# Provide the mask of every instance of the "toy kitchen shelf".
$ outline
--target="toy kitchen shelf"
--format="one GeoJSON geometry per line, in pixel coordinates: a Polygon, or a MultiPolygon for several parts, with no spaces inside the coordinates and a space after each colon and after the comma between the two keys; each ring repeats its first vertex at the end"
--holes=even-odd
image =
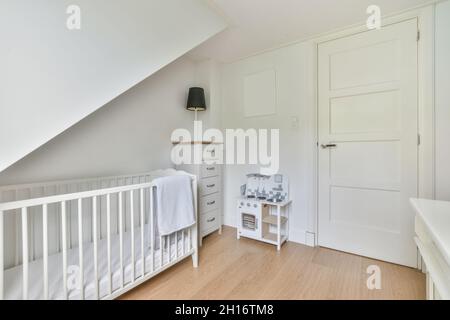
{"type": "Polygon", "coordinates": [[[279,251],[283,243],[288,241],[289,225],[289,211],[292,201],[273,202],[264,200],[250,199],[243,197],[238,200],[238,213],[239,223],[237,233],[237,238],[244,237],[260,241],[277,246],[277,250],[279,251]]]}

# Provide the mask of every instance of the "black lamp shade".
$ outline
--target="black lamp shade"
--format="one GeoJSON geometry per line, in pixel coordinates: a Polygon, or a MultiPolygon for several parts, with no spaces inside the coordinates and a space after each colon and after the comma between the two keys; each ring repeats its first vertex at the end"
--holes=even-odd
{"type": "Polygon", "coordinates": [[[194,111],[205,111],[206,109],[205,95],[204,90],[203,88],[194,87],[189,89],[189,93],[187,105],[187,110],[194,111]]]}

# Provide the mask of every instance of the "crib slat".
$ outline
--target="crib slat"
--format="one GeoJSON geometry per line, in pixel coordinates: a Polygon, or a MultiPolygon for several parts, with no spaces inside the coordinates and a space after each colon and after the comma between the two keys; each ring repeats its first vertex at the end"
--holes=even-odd
{"type": "Polygon", "coordinates": [[[154,240],[154,236],[153,232],[154,228],[154,221],[153,202],[153,187],[151,187],[150,190],[150,224],[149,222],[150,228],[150,236],[151,256],[151,272],[153,272],[155,268],[154,264],[155,264],[154,240]]]}
{"type": "Polygon", "coordinates": [[[171,243],[172,235],[174,234],[171,234],[167,236],[168,240],[168,263],[170,263],[172,259],[170,258],[172,257],[171,252],[171,243]]]}
{"type": "MultiPolygon", "coordinates": [[[[119,232],[118,228],[119,228],[118,222],[118,218],[119,210],[116,210],[116,220],[115,218],[116,224],[116,228],[115,233],[118,234],[119,232]]],[[[116,186],[120,186],[120,183],[119,178],[116,178],[115,180],[115,184],[116,186]]]]}
{"type": "Polygon", "coordinates": [[[5,255],[4,248],[4,212],[0,210],[0,300],[4,300],[4,253],[5,255]]]}
{"type": "MultiPolygon", "coordinates": [[[[58,206],[55,211],[56,217],[56,222],[55,220],[56,228],[57,247],[57,251],[60,252],[61,252],[61,231],[59,227],[58,229],[58,226],[61,222],[61,208],[58,206]]],[[[58,186],[57,189],[58,190],[57,194],[61,194],[61,186],[58,186]]]]}
{"type": "MultiPolygon", "coordinates": [[[[14,214],[15,230],[16,230],[20,231],[20,232],[16,232],[15,237],[15,266],[18,266],[20,263],[20,241],[21,235],[20,235],[21,231],[21,230],[19,210],[20,209],[15,210],[16,214],[14,214]]],[[[17,198],[17,193],[16,196],[17,198]]]]}
{"type": "Polygon", "coordinates": [[[62,223],[62,246],[63,266],[63,281],[64,299],[68,299],[67,275],[67,223],[66,206],[66,202],[64,201],[62,202],[61,203],[61,213],[62,217],[61,221],[62,223]]]}
{"type": "MultiPolygon", "coordinates": [[[[28,211],[28,217],[30,222],[28,232],[29,230],[29,235],[28,239],[32,239],[31,240],[29,244],[29,261],[34,261],[35,257],[34,242],[35,237],[34,232],[34,222],[35,208],[29,208],[28,211]]],[[[27,191],[28,197],[33,197],[32,190],[31,188],[27,188],[27,191]]]]}
{"type": "Polygon", "coordinates": [[[179,232],[176,232],[175,237],[175,241],[176,259],[180,258],[179,257],[178,248],[178,246],[179,232]]]}
{"type": "Polygon", "coordinates": [[[97,198],[95,195],[93,198],[93,208],[92,212],[93,224],[92,228],[93,232],[93,236],[94,258],[94,274],[95,294],[98,301],[99,298],[99,286],[98,265],[98,236],[97,231],[98,233],[97,220],[97,198]]]}
{"type": "Polygon", "coordinates": [[[26,207],[22,209],[22,242],[23,266],[22,264],[23,270],[23,300],[27,300],[28,298],[28,267],[29,262],[28,249],[28,212],[26,207]]]}
{"type": "Polygon", "coordinates": [[[79,271],[80,299],[84,301],[84,276],[83,243],[83,230],[82,209],[82,199],[78,199],[78,236],[79,258],[79,271]]]}
{"type": "Polygon", "coordinates": [[[43,211],[43,273],[44,293],[44,299],[48,301],[48,293],[49,295],[48,288],[48,208],[47,204],[44,204],[42,209],[43,211]]]}
{"type": "Polygon", "coordinates": [[[110,295],[112,292],[112,282],[111,261],[111,203],[110,194],[107,194],[107,245],[107,249],[108,269],[108,291],[110,295]]]}
{"type": "Polygon", "coordinates": [[[191,236],[191,228],[189,228],[188,231],[188,251],[192,250],[191,249],[191,243],[192,245],[191,236]]]}
{"type": "Polygon", "coordinates": [[[135,280],[135,253],[134,232],[134,227],[135,229],[134,222],[134,190],[130,190],[130,204],[131,224],[131,229],[130,227],[131,233],[131,269],[132,267],[131,274],[131,282],[133,283],[135,280]]]}
{"type": "Polygon", "coordinates": [[[164,241],[162,241],[166,238],[162,236],[160,238],[160,267],[164,266],[163,265],[163,255],[164,245],[164,241]]]}
{"type": "MultiPolygon", "coordinates": [[[[14,220],[15,230],[17,230],[17,232],[15,232],[15,241],[14,260],[14,266],[18,266],[19,265],[20,257],[19,258],[20,252],[20,224],[19,209],[14,210],[15,214],[14,215],[14,220]]],[[[12,192],[14,192],[13,199],[14,201],[19,200],[18,197],[18,189],[16,189],[12,192]]]]}
{"type": "Polygon", "coordinates": [[[182,230],[182,251],[183,255],[186,254],[185,245],[185,235],[186,237],[185,232],[185,230],[182,230]]]}
{"type": "MultiPolygon", "coordinates": [[[[68,234],[68,248],[72,249],[73,247],[73,243],[72,236],[73,238],[72,231],[72,222],[74,209],[73,206],[73,201],[69,201],[66,209],[68,218],[67,224],[68,226],[67,230],[68,234]]],[[[74,192],[76,193],[77,191],[75,188],[74,192]]]]}
{"type": "Polygon", "coordinates": [[[124,286],[124,280],[123,259],[123,194],[121,191],[119,194],[119,244],[120,264],[120,278],[121,288],[125,287],[124,286]]]}
{"type": "Polygon", "coordinates": [[[145,228],[144,213],[144,189],[140,189],[140,209],[141,217],[140,215],[141,224],[140,222],[141,228],[141,261],[142,273],[142,277],[146,276],[145,275],[145,256],[144,237],[145,228]]]}

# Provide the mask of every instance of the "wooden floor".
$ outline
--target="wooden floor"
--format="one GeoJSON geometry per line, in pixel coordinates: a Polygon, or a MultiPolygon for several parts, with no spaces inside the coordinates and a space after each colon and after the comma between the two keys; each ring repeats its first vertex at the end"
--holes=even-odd
{"type": "Polygon", "coordinates": [[[293,243],[286,243],[279,254],[274,246],[247,239],[236,240],[235,229],[225,228],[222,235],[214,234],[205,239],[200,252],[200,262],[198,270],[193,268],[191,259],[187,259],[121,297],[123,299],[274,299],[399,299],[425,299],[425,278],[423,274],[413,269],[322,248],[312,248],[293,243]],[[366,285],[368,277],[366,270],[369,265],[379,265],[382,273],[382,290],[369,290],[366,285]]]}

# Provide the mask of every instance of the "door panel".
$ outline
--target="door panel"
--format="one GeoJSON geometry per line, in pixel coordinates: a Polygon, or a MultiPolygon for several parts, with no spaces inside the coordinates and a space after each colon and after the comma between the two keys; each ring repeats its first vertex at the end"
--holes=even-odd
{"type": "Polygon", "coordinates": [[[319,245],[391,262],[411,266],[415,266],[416,252],[413,237],[414,232],[413,215],[409,207],[409,198],[417,196],[418,148],[417,144],[418,124],[417,79],[417,20],[413,19],[374,31],[369,31],[321,44],[318,51],[319,75],[319,145],[336,145],[319,149],[319,245]]]}
{"type": "Polygon", "coordinates": [[[401,177],[401,168],[400,164],[401,158],[401,144],[397,141],[381,141],[361,142],[358,141],[354,142],[341,142],[338,147],[330,153],[330,179],[337,185],[350,187],[373,188],[395,191],[400,191],[401,177]]]}
{"type": "Polygon", "coordinates": [[[396,192],[372,189],[337,187],[332,187],[330,195],[331,210],[330,215],[330,220],[337,224],[348,224],[350,228],[351,226],[369,229],[376,231],[380,230],[384,232],[395,233],[399,233],[399,216],[396,212],[400,209],[398,205],[400,198],[400,194],[396,192]],[[372,203],[377,203],[376,207],[372,203]]]}
{"type": "Polygon", "coordinates": [[[393,91],[379,92],[336,98],[331,98],[330,108],[331,118],[330,131],[331,134],[369,133],[380,132],[392,132],[399,133],[401,124],[400,121],[401,112],[399,102],[399,90],[393,90],[393,91]]]}
{"type": "Polygon", "coordinates": [[[371,43],[366,46],[363,44],[356,47],[349,46],[346,51],[346,40],[340,40],[343,44],[342,51],[333,52],[329,57],[331,74],[330,81],[332,90],[356,87],[394,81],[398,80],[398,69],[395,64],[396,60],[391,58],[397,54],[398,40],[387,41],[380,43],[371,43]]]}

